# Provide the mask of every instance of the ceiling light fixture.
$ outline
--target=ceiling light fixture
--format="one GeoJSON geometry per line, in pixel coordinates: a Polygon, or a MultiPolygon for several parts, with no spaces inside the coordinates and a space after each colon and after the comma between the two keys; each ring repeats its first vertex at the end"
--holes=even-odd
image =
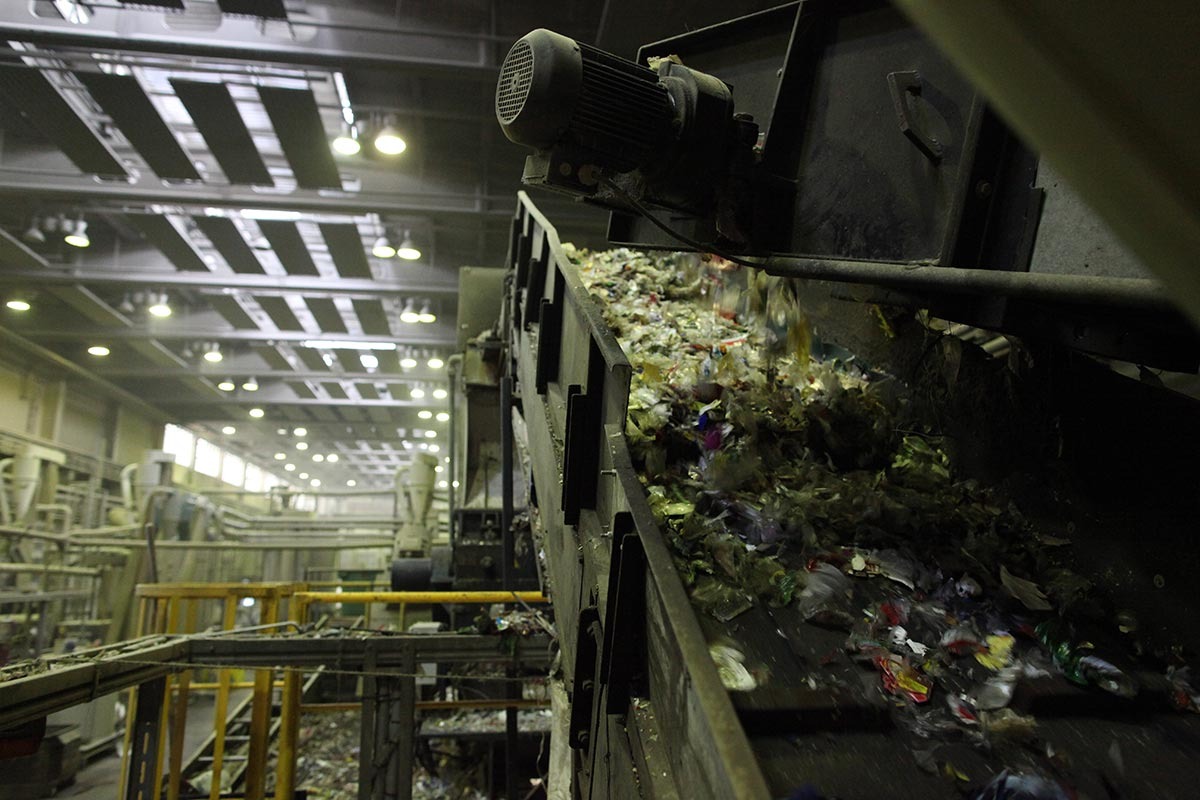
{"type": "Polygon", "coordinates": [[[45,244],[46,238],[39,225],[39,221],[37,217],[33,217],[28,228],[22,233],[22,238],[27,242],[31,244],[45,244]]]}
{"type": "Polygon", "coordinates": [[[428,420],[433,418],[433,412],[429,410],[422,410],[417,413],[420,420],[428,420]]]}
{"type": "Polygon", "coordinates": [[[446,389],[438,388],[432,391],[432,396],[436,399],[446,399],[448,393],[446,389]]]}
{"type": "Polygon", "coordinates": [[[284,465],[285,471],[291,472],[295,470],[296,468],[295,464],[289,463],[284,465]]]}
{"type": "Polygon", "coordinates": [[[439,445],[435,444],[429,444],[428,451],[432,453],[436,453],[440,451],[439,445]]]}
{"type": "Polygon", "coordinates": [[[225,378],[217,384],[218,389],[225,392],[231,392],[235,390],[236,386],[232,378],[225,378]]]}
{"type": "Polygon", "coordinates": [[[424,434],[426,438],[436,438],[437,432],[433,430],[426,430],[424,434]]]}
{"type": "Polygon", "coordinates": [[[410,397],[413,399],[421,399],[425,397],[425,393],[424,389],[419,386],[414,386],[410,391],[410,397]]]}
{"type": "Polygon", "coordinates": [[[87,353],[96,357],[104,357],[109,355],[111,351],[107,346],[99,345],[93,345],[88,348],[87,353]]]}
{"type": "Polygon", "coordinates": [[[430,357],[427,362],[428,367],[435,370],[443,368],[445,363],[443,359],[437,356],[430,357]]]}
{"type": "Polygon", "coordinates": [[[392,342],[352,341],[328,340],[315,339],[313,340],[302,340],[301,345],[306,348],[315,349],[375,350],[384,351],[392,351],[396,350],[396,344],[392,342]]]}
{"type": "Polygon", "coordinates": [[[304,441],[296,442],[296,449],[300,451],[306,451],[309,447],[308,443],[304,441]]]}
{"type": "Polygon", "coordinates": [[[242,385],[242,389],[248,392],[253,392],[258,391],[259,385],[256,379],[251,375],[242,385]]]}
{"type": "Polygon", "coordinates": [[[409,232],[405,231],[401,244],[396,250],[395,255],[401,259],[411,261],[421,259],[421,251],[415,245],[409,232]]]}
{"type": "Polygon", "coordinates": [[[346,486],[352,488],[356,486],[357,484],[356,480],[352,479],[350,479],[346,481],[346,486]]]}
{"type": "Polygon", "coordinates": [[[407,145],[397,129],[394,118],[390,117],[376,134],[374,141],[375,150],[385,155],[394,156],[403,153],[406,149],[407,145]]]}
{"type": "Polygon", "coordinates": [[[222,433],[225,435],[232,435],[236,434],[236,428],[233,426],[224,426],[222,429],[222,433]]]}
{"type": "Polygon", "coordinates": [[[307,429],[303,427],[297,427],[293,429],[293,435],[299,437],[303,437],[307,435],[307,429]]]}
{"type": "Polygon", "coordinates": [[[317,463],[320,463],[324,461],[324,455],[320,453],[317,453],[312,455],[312,460],[317,463]]]}
{"type": "Polygon", "coordinates": [[[359,357],[360,362],[364,369],[371,371],[375,370],[379,365],[378,357],[370,354],[364,354],[359,357]]]}
{"type": "Polygon", "coordinates": [[[396,248],[391,243],[385,235],[381,235],[376,239],[372,248],[372,255],[381,259],[389,259],[397,254],[396,248]]]}
{"type": "Polygon", "coordinates": [[[450,416],[448,412],[438,412],[436,416],[437,421],[441,422],[445,422],[449,420],[450,416]]]}
{"type": "Polygon", "coordinates": [[[333,454],[329,454],[326,458],[326,463],[337,463],[340,459],[339,455],[335,453],[333,454]]]}
{"type": "Polygon", "coordinates": [[[87,232],[87,222],[80,216],[64,237],[64,242],[72,246],[79,248],[86,248],[90,246],[91,242],[87,232]]]}
{"type": "Polygon", "coordinates": [[[413,300],[410,297],[405,303],[402,309],[400,317],[401,321],[408,324],[414,324],[420,321],[420,316],[415,307],[413,300]]]}
{"type": "Polygon", "coordinates": [[[418,322],[428,324],[436,321],[436,315],[433,313],[430,301],[426,300],[423,304],[418,318],[418,322]]]}
{"type": "Polygon", "coordinates": [[[306,480],[309,478],[309,474],[306,472],[302,472],[297,476],[302,480],[306,480]]]}
{"type": "Polygon", "coordinates": [[[332,149],[337,153],[344,156],[352,156],[358,154],[361,150],[361,146],[357,126],[353,125],[345,125],[342,133],[333,139],[332,145],[332,149]]]}
{"type": "Polygon", "coordinates": [[[264,410],[258,407],[254,407],[249,410],[249,416],[256,419],[262,418],[265,414],[264,410]]]}
{"type": "Polygon", "coordinates": [[[274,454],[274,459],[281,461],[286,459],[286,454],[282,452],[278,452],[274,454]]]}
{"type": "Polygon", "coordinates": [[[417,365],[417,360],[409,354],[400,360],[400,364],[403,369],[414,369],[417,365]]]}
{"type": "Polygon", "coordinates": [[[162,292],[153,298],[153,302],[147,307],[147,313],[158,318],[165,318],[171,316],[172,310],[169,304],[168,296],[166,292],[162,292]]]}
{"type": "Polygon", "coordinates": [[[212,342],[205,345],[205,350],[202,357],[206,361],[210,363],[220,363],[223,359],[223,355],[220,350],[220,345],[216,342],[212,342]]]}
{"type": "Polygon", "coordinates": [[[313,478],[310,483],[311,487],[317,488],[321,486],[321,479],[313,478]]]}
{"type": "Polygon", "coordinates": [[[20,296],[14,296],[6,302],[6,307],[10,310],[18,312],[25,312],[30,310],[31,306],[28,300],[20,296]]]}

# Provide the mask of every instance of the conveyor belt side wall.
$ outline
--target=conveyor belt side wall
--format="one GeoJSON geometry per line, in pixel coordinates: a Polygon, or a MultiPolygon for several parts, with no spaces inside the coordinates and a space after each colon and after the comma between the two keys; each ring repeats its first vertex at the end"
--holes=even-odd
{"type": "Polygon", "coordinates": [[[511,346],[529,438],[534,488],[545,536],[545,550],[568,686],[572,686],[572,743],[577,752],[577,780],[583,797],[655,797],[768,798],[768,788],[708,651],[707,642],[633,468],[624,434],[631,366],[563,251],[555,230],[522,191],[519,196],[509,256],[511,346]]]}

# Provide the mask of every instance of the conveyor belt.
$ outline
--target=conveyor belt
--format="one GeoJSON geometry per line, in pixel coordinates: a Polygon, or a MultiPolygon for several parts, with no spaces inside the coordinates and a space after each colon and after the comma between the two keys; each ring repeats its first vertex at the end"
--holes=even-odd
{"type": "MultiPolygon", "coordinates": [[[[1036,721],[1036,732],[991,737],[987,748],[973,746],[970,735],[943,731],[925,738],[911,729],[925,707],[896,709],[897,698],[884,693],[878,670],[847,657],[847,632],[804,621],[793,609],[758,605],[726,622],[693,608],[637,476],[624,435],[631,366],[560,245],[552,225],[521,193],[510,246],[512,350],[530,446],[531,470],[568,683],[572,686],[572,745],[579,753],[578,783],[584,797],[680,796],[782,798],[809,784],[831,798],[957,798],[1005,770],[1047,774],[1091,797],[1136,796],[1148,785],[1154,797],[1190,797],[1200,776],[1200,718],[1171,707],[1179,697],[1162,669],[1129,668],[1141,691],[1132,701],[1095,688],[1074,686],[1049,665],[1048,677],[1021,681],[1008,709],[1036,721]],[[717,643],[730,643],[765,680],[750,691],[726,692],[707,648],[717,643]],[[655,761],[668,764],[658,781],[631,778],[630,767],[655,761]]],[[[854,609],[875,608],[897,594],[886,580],[855,579],[854,609]]],[[[954,691],[952,681],[935,689],[932,699],[940,710],[954,691]]]]}

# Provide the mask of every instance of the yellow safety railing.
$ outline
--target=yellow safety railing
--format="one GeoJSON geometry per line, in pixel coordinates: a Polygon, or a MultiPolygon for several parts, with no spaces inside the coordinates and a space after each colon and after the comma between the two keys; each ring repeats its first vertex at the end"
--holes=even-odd
{"type": "MultiPolygon", "coordinates": [[[[230,695],[232,689],[252,687],[250,737],[244,779],[245,800],[263,800],[270,730],[272,690],[276,686],[271,669],[256,670],[253,682],[234,681],[232,669],[219,669],[217,682],[192,684],[192,670],[186,670],[166,678],[159,731],[169,731],[168,747],[164,753],[162,735],[152,761],[156,766],[153,796],[144,800],[158,800],[162,795],[163,760],[167,760],[167,800],[179,800],[181,787],[183,751],[190,690],[200,688],[216,690],[210,800],[218,800],[221,794],[221,778],[225,757],[225,738],[230,695]]],[[[271,626],[287,616],[286,603],[295,592],[306,587],[296,583],[179,583],[138,585],[134,591],[138,602],[137,635],[197,632],[203,612],[206,627],[219,615],[219,630],[233,630],[236,624],[238,608],[245,599],[252,598],[259,607],[258,624],[271,626]]],[[[119,797],[126,797],[125,785],[129,779],[130,738],[137,709],[138,693],[135,689],[130,696],[122,784],[119,797]]]]}
{"type": "MultiPolygon", "coordinates": [[[[275,680],[274,669],[256,669],[253,681],[234,681],[234,669],[220,668],[215,682],[193,682],[191,669],[166,677],[159,730],[170,734],[159,738],[157,750],[150,761],[156,765],[153,794],[140,800],[159,800],[162,796],[163,760],[167,760],[167,800],[180,800],[184,736],[190,691],[216,689],[209,800],[220,800],[231,690],[252,688],[250,734],[242,792],[243,800],[264,800],[270,740],[272,694],[281,688],[281,708],[275,788],[275,800],[293,800],[299,719],[302,712],[361,707],[359,703],[301,705],[302,668],[284,668],[282,681],[275,680]]],[[[407,605],[520,603],[533,605],[550,602],[539,592],[484,591],[402,592],[372,591],[308,591],[313,588],[373,585],[368,581],[322,581],[310,583],[193,583],[137,585],[134,593],[138,601],[137,635],[194,633],[218,617],[220,630],[234,630],[242,600],[252,597],[259,606],[258,625],[276,625],[285,619],[306,626],[311,605],[323,603],[363,603],[368,616],[373,603],[399,604],[401,629],[407,605]]],[[[125,797],[129,771],[130,738],[137,710],[138,690],[133,690],[129,701],[120,797],[125,797]]],[[[424,701],[419,708],[492,707],[499,701],[424,701]]],[[[505,700],[504,707],[533,705],[537,702],[505,700]]],[[[263,634],[276,632],[269,628],[263,634]]]]}

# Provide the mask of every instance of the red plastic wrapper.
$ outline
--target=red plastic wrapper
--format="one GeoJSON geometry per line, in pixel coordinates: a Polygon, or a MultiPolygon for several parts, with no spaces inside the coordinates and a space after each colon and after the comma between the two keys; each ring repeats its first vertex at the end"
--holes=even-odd
{"type": "Polygon", "coordinates": [[[932,680],[925,676],[902,660],[885,656],[875,656],[874,661],[882,673],[883,686],[890,694],[907,696],[916,703],[924,703],[929,700],[933,686],[932,680]]]}

